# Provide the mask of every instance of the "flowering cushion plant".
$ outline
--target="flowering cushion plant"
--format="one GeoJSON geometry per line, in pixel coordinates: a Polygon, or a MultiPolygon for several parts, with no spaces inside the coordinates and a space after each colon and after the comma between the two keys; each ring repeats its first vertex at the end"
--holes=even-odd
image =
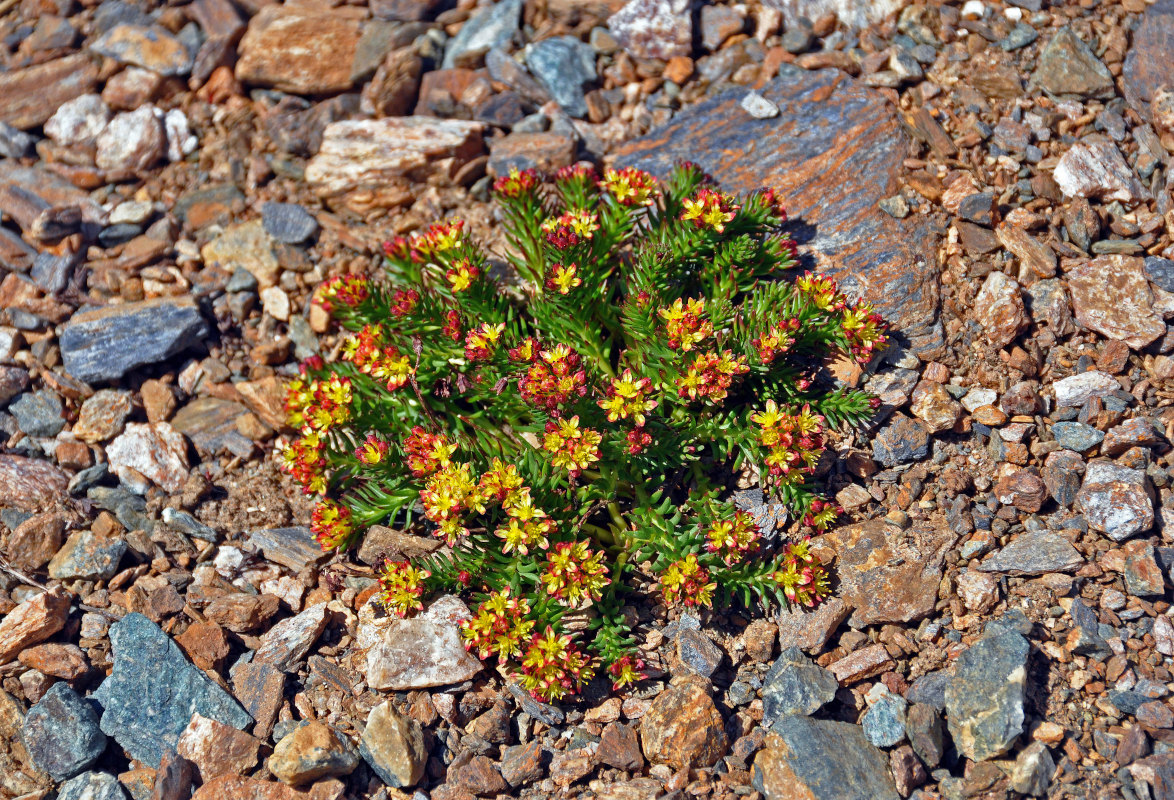
{"type": "Polygon", "coordinates": [[[663,183],[636,169],[565,168],[548,182],[532,171],[512,172],[493,185],[509,247],[494,263],[457,220],[385,244],[386,279],[347,274],[322,285],[315,297],[348,331],[332,364],[312,359],[289,389],[288,413],[301,435],[281,452],[285,468],[320,499],[311,525],[323,548],[346,548],[372,523],[410,527],[441,539],[447,547],[415,563],[389,560],[380,568],[381,601],[389,612],[406,616],[420,609],[424,595],[440,589],[468,591],[477,611],[462,627],[466,646],[483,658],[498,658],[537,697],[552,701],[574,692],[598,670],[607,670],[617,688],[640,679],[642,669],[623,602],[636,586],[655,583],[664,604],[705,606],[728,601],[815,605],[829,593],[828,576],[800,534],[828,526],[837,510],[817,495],[812,478],[830,427],[859,424],[875,404],[864,392],[832,387],[819,369],[837,351],[864,362],[885,343],[884,324],[867,304],[849,302],[830,278],[809,274],[785,280],[795,261],[795,244],[780,230],[786,214],[769,190],[741,198],[720,192],[696,166],[682,165],[663,183]],[[800,538],[781,544],[765,541],[752,515],[731,505],[729,487],[739,472],[756,474],[792,513],[800,538]],[[571,611],[586,635],[570,634],[571,611]]]}

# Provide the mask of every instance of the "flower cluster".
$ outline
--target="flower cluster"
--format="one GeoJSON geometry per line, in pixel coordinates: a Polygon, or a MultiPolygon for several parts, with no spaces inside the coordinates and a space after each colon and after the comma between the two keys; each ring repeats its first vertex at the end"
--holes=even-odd
{"type": "Polygon", "coordinates": [[[423,610],[421,599],[424,592],[425,582],[431,575],[430,571],[418,569],[404,560],[386,560],[378,576],[380,590],[376,599],[388,613],[403,617],[413,611],[423,610]]]}
{"type": "Polygon", "coordinates": [[[719,597],[748,605],[815,604],[828,594],[828,574],[799,537],[833,524],[840,509],[820,496],[815,468],[835,430],[865,422],[875,402],[862,391],[831,387],[817,367],[835,354],[865,360],[885,345],[885,326],[868,303],[848,299],[831,277],[809,274],[792,280],[795,244],[781,227],[787,216],[773,191],[728,195],[697,167],[685,164],[660,180],[638,169],[574,164],[549,179],[532,170],[510,170],[492,183],[504,240],[494,264],[467,224],[450,218],[385,243],[385,276],[339,275],[320,286],[314,298],[345,331],[330,361],[313,356],[289,385],[286,410],[292,436],[279,446],[280,467],[317,498],[310,527],[324,549],[345,549],[375,523],[435,538],[448,545],[420,558],[387,561],[379,569],[375,602],[399,617],[418,613],[437,592],[460,592],[476,611],[460,628],[465,647],[547,703],[573,695],[598,671],[623,690],[645,677],[630,616],[634,593],[656,584],[665,604],[711,607],[719,597]],[[728,469],[762,476],[760,484],[789,510],[779,549],[763,547],[753,516],[732,505],[728,469]],[[572,622],[588,614],[585,631],[573,635],[572,622]]]}
{"type": "Polygon", "coordinates": [[[751,415],[750,419],[759,426],[758,441],[767,452],[764,461],[771,475],[783,482],[801,481],[804,474],[814,469],[824,449],[824,418],[812,412],[810,405],[805,405],[794,414],[781,409],[773,399],[766,402],[764,410],[751,415]]]}
{"type": "Polygon", "coordinates": [[[704,567],[700,565],[696,554],[690,554],[683,559],[670,564],[661,576],[660,582],[665,603],[672,606],[680,602],[686,606],[710,606],[717,586],[711,579],[710,572],[704,567]]]}
{"type": "Polygon", "coordinates": [[[810,551],[808,539],[788,544],[783,556],[781,566],[772,576],[782,590],[788,602],[806,607],[813,607],[831,594],[830,581],[826,568],[810,551]]]}
{"type": "Polygon", "coordinates": [[[607,584],[607,567],[601,562],[605,555],[603,551],[592,552],[586,541],[562,542],[554,546],[548,557],[545,572],[539,577],[549,595],[566,605],[574,607],[586,600],[600,600],[602,590],[607,584]]]}
{"type": "Polygon", "coordinates": [[[713,326],[703,316],[705,308],[705,300],[701,298],[686,300],[678,297],[671,306],[659,310],[659,315],[664,322],[670,348],[687,352],[693,349],[695,345],[713,335],[713,326]]]}

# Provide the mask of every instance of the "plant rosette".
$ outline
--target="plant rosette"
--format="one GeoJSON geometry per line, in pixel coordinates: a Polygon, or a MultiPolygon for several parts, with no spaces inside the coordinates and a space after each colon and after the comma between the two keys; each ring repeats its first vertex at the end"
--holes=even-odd
{"type": "Polygon", "coordinates": [[[826,529],[840,511],[818,493],[814,475],[831,430],[864,423],[877,403],[864,392],[834,385],[822,365],[844,353],[864,364],[886,343],[886,325],[867,303],[850,301],[829,276],[787,276],[796,264],[795,244],[782,230],[787,216],[770,190],[739,197],[724,193],[696,166],[684,164],[663,183],[636,169],[565,168],[548,181],[531,171],[513,171],[493,184],[508,248],[493,262],[460,221],[448,220],[386,244],[384,276],[345,274],[321,284],[314,298],[346,331],[332,363],[311,358],[288,390],[287,413],[301,436],[280,449],[283,468],[318,496],[311,526],[323,549],[345,549],[377,522],[437,536],[446,546],[430,557],[382,565],[379,601],[393,615],[415,614],[432,591],[462,591],[477,608],[461,629],[467,647],[483,659],[497,658],[536,697],[551,702],[575,693],[599,671],[619,689],[644,675],[625,602],[649,587],[665,605],[709,607],[716,603],[814,606],[830,594],[828,571],[809,551],[806,536],[826,529]],[[753,474],[787,508],[794,523],[787,541],[766,541],[751,514],[733,507],[730,488],[740,475],[753,474]]]}

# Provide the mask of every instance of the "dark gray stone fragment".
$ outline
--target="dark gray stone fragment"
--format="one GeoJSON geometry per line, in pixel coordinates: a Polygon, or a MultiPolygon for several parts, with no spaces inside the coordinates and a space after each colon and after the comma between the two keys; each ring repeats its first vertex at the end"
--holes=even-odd
{"type": "Polygon", "coordinates": [[[54,780],[61,781],[74,777],[94,764],[106,749],[107,738],[99,728],[99,718],[93,707],[64,682],[59,682],[51,686],[42,699],[27,712],[21,732],[21,738],[35,766],[40,770],[48,773],[54,780]]]}

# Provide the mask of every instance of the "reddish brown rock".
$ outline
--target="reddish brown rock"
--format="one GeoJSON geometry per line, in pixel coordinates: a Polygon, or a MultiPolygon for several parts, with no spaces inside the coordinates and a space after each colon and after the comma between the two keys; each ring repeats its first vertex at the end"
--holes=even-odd
{"type": "Polygon", "coordinates": [[[343,734],[321,721],[315,720],[301,727],[296,728],[277,743],[267,765],[271,773],[281,781],[290,785],[299,785],[324,777],[350,774],[361,761],[358,752],[343,734]]]}
{"type": "Polygon", "coordinates": [[[937,599],[937,588],[942,576],[942,560],[957,538],[948,528],[918,525],[906,531],[878,519],[838,528],[813,540],[813,552],[826,562],[837,562],[834,569],[840,580],[839,596],[853,611],[849,624],[857,627],[877,624],[910,622],[920,619],[931,612],[937,599]]]}
{"type": "Polygon", "coordinates": [[[552,172],[573,162],[577,147],[575,141],[569,136],[552,132],[536,132],[532,133],[513,133],[493,143],[488,168],[493,175],[505,175],[512,169],[536,169],[542,172],[552,172]]]}
{"type": "Polygon", "coordinates": [[[995,494],[999,501],[1006,505],[1013,505],[1018,509],[1027,513],[1034,513],[1039,511],[1047,497],[1047,488],[1041,478],[1027,470],[1018,470],[1013,473],[1000,478],[995,487],[995,494]]]}
{"type": "Polygon", "coordinates": [[[98,81],[99,71],[96,61],[87,55],[79,53],[36,65],[0,73],[0,121],[21,129],[34,128],[46,122],[61,105],[93,90],[98,81]]]}
{"type": "Polygon", "coordinates": [[[921,381],[915,388],[911,397],[912,401],[911,410],[914,416],[923,421],[932,433],[950,430],[962,416],[962,406],[953,398],[942,384],[929,381],[921,381]]]}
{"type": "Polygon", "coordinates": [[[72,430],[75,436],[85,442],[94,443],[105,441],[121,433],[126,419],[133,410],[130,392],[108,389],[98,391],[84,402],[80,410],[79,417],[72,430]]]}
{"type": "Polygon", "coordinates": [[[46,643],[24,649],[18,656],[20,663],[32,669],[38,670],[46,675],[68,681],[74,680],[87,672],[90,666],[83,651],[74,644],[46,643]]]}
{"type": "Polygon", "coordinates": [[[24,648],[40,643],[59,631],[64,625],[69,612],[71,601],[65,593],[58,591],[44,592],[24,601],[0,620],[0,665],[9,662],[24,648]]]}
{"type": "Polygon", "coordinates": [[[219,775],[242,775],[252,770],[258,763],[264,742],[248,734],[215,720],[196,713],[187,727],[180,736],[176,748],[179,755],[193,763],[197,768],[200,780],[205,783],[219,775]]]}
{"type": "Polygon", "coordinates": [[[1149,105],[1161,87],[1174,88],[1174,68],[1171,64],[1171,57],[1174,53],[1174,0],[1158,0],[1144,11],[1139,24],[1132,34],[1131,48],[1125,58],[1121,84],[1126,98],[1143,119],[1148,119],[1149,105]]]}
{"type": "Polygon", "coordinates": [[[812,254],[819,269],[837,275],[848,290],[877,303],[881,312],[908,336],[915,350],[933,352],[943,343],[937,312],[939,301],[935,244],[923,220],[896,221],[876,207],[878,200],[894,195],[909,141],[889,103],[879,93],[847,80],[839,70],[807,72],[784,65],[778,78],[760,92],[782,110],[776,119],[756,120],[739,107],[745,90],[726,92],[681,113],[660,130],[617,148],[616,163],[636,166],[663,176],[681,159],[693,160],[717,179],[724,189],[745,193],[765,185],[777,191],[791,216],[814,234],[799,249],[812,254]],[[840,187],[835,202],[828,202],[827,186],[840,187]]]}
{"type": "Polygon", "coordinates": [[[174,639],[198,668],[205,670],[219,671],[230,653],[230,644],[222,628],[214,622],[195,622],[174,639]]]}
{"type": "Polygon", "coordinates": [[[245,405],[270,427],[280,431],[288,428],[284,406],[286,394],[285,384],[276,375],[252,381],[244,381],[234,384],[245,405]]]}
{"type": "Polygon", "coordinates": [[[11,564],[19,569],[34,571],[46,565],[60,548],[64,540],[65,520],[62,515],[54,513],[46,513],[29,518],[18,526],[9,538],[5,551],[11,564]]]}
{"type": "Polygon", "coordinates": [[[192,795],[191,800],[225,800],[230,797],[234,800],[321,800],[312,793],[297,790],[280,783],[230,775],[224,775],[204,784],[192,795]]]}
{"type": "Polygon", "coordinates": [[[187,480],[189,465],[187,454],[187,445],[182,435],[167,423],[147,424],[131,423],[126,426],[126,431],[106,447],[111,470],[122,476],[124,470],[132,470],[167,491],[178,492],[187,480]]]}
{"type": "Polygon", "coordinates": [[[212,601],[204,610],[204,614],[207,619],[237,633],[245,633],[257,630],[278,612],[280,605],[279,597],[267,594],[255,595],[243,593],[236,593],[222,596],[212,601]]]}
{"type": "Polygon", "coordinates": [[[363,89],[361,102],[363,111],[377,118],[402,116],[407,115],[416,103],[424,62],[410,47],[388,53],[372,79],[363,89]]]}
{"type": "Polygon", "coordinates": [[[8,506],[27,511],[34,511],[53,502],[63,495],[68,483],[68,478],[65,474],[48,462],[7,454],[0,454],[0,507],[8,506]]]}
{"type": "Polygon", "coordinates": [[[996,230],[996,234],[1001,244],[1019,260],[1019,269],[1018,276],[1020,281],[1029,284],[1039,279],[1055,277],[1057,267],[1057,258],[1054,252],[1045,244],[1029,234],[1019,226],[1004,221],[996,230]]]}
{"type": "Polygon", "coordinates": [[[598,762],[623,770],[638,771],[643,768],[644,762],[637,733],[633,727],[616,722],[609,725],[603,730],[596,754],[598,762]]]}
{"type": "Polygon", "coordinates": [[[848,685],[882,673],[892,668],[894,664],[883,644],[876,644],[871,646],[858,650],[831,664],[827,668],[837,679],[841,685],[848,685]]]}
{"type": "Polygon", "coordinates": [[[654,763],[664,763],[675,769],[711,767],[725,755],[729,745],[722,718],[711,698],[699,681],[686,681],[667,689],[657,696],[641,721],[640,730],[641,742],[645,756],[654,763]]]}
{"type": "Polygon", "coordinates": [[[820,652],[837,628],[853,611],[840,597],[831,597],[814,609],[802,609],[798,607],[780,612],[776,619],[778,629],[780,650],[793,646],[814,654],[820,652]]]}
{"type": "Polygon", "coordinates": [[[1144,258],[1121,255],[1104,255],[1084,263],[1066,273],[1077,321],[1083,326],[1096,331],[1109,338],[1122,341],[1134,349],[1141,349],[1165,334],[1166,327],[1161,316],[1154,309],[1154,296],[1146,276],[1144,258]]]}
{"type": "Polygon", "coordinates": [[[992,272],[987,277],[974,301],[974,317],[982,327],[988,341],[995,347],[1005,347],[1026,330],[1029,325],[1029,320],[1022,297],[1019,284],[1013,279],[1000,272],[992,272]]]}
{"type": "Polygon", "coordinates": [[[268,86],[284,91],[300,94],[324,94],[345,91],[353,85],[352,66],[361,35],[360,19],[339,9],[318,8],[311,6],[266,5],[252,20],[239,46],[240,56],[236,66],[236,78],[243,83],[268,86]]]}
{"type": "Polygon", "coordinates": [[[258,737],[267,737],[272,730],[284,699],[285,673],[266,663],[254,663],[250,662],[237,667],[232,674],[234,695],[256,721],[253,731],[258,737]]]}

